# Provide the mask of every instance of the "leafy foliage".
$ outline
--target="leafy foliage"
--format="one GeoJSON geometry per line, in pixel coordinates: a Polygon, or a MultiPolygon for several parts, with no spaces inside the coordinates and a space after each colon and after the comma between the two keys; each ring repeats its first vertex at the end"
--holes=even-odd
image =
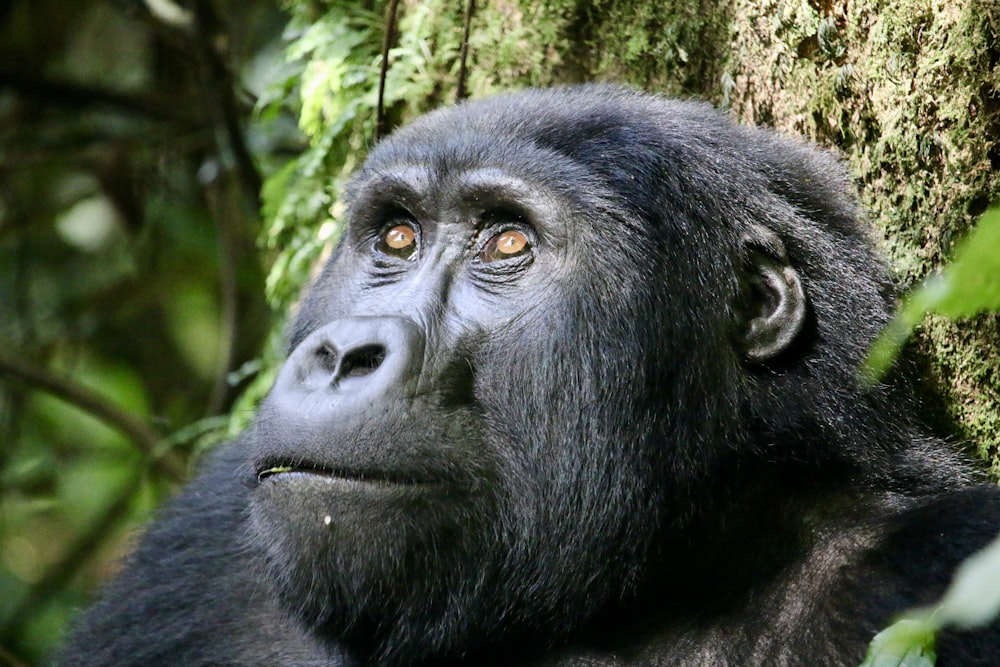
{"type": "MultiPolygon", "coordinates": [[[[904,299],[895,317],[872,347],[862,373],[867,380],[874,381],[883,375],[898,354],[900,348],[927,313],[933,312],[954,319],[973,316],[981,312],[1000,310],[1000,206],[984,213],[975,229],[958,245],[952,262],[941,272],[928,279],[904,299]]],[[[917,610],[876,635],[870,646],[868,655],[862,667],[922,667],[935,665],[934,643],[936,632],[947,625],[968,628],[989,624],[1000,612],[1000,539],[963,564],[946,594],[933,610],[917,610]]]]}
{"type": "Polygon", "coordinates": [[[994,620],[1000,610],[1000,537],[971,557],[957,570],[952,583],[938,604],[931,608],[912,611],[875,636],[869,647],[869,653],[860,667],[933,667],[936,660],[935,645],[937,632],[946,627],[969,629],[985,626],[994,620]]]}
{"type": "Polygon", "coordinates": [[[876,635],[871,644],[867,655],[860,667],[933,667],[936,659],[935,646],[935,637],[936,627],[926,619],[906,618],[900,620],[876,635]]]}
{"type": "Polygon", "coordinates": [[[954,319],[972,316],[984,311],[1000,311],[1000,206],[985,212],[974,230],[958,245],[952,262],[944,270],[928,279],[904,300],[895,317],[875,344],[869,355],[865,371],[872,378],[879,378],[892,363],[900,348],[927,313],[936,313],[954,319]]]}
{"type": "Polygon", "coordinates": [[[200,452],[226,435],[231,404],[249,379],[237,371],[255,358],[270,327],[257,244],[257,165],[279,163],[290,140],[279,118],[271,128],[246,126],[251,110],[239,94],[272,52],[286,18],[267,0],[240,3],[218,17],[206,3],[205,25],[194,31],[192,12],[181,12],[175,25],[150,11],[173,3],[107,3],[96,0],[14,1],[0,9],[0,308],[0,626],[0,663],[42,664],[71,618],[129,545],[129,531],[168,496],[200,452]]]}

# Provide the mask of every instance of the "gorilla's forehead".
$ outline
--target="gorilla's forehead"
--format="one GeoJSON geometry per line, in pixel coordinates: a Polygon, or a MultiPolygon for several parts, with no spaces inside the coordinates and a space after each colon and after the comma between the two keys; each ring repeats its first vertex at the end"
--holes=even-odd
{"type": "Polygon", "coordinates": [[[766,156],[752,149],[747,133],[706,104],[670,100],[612,86],[597,85],[562,89],[534,90],[465,103],[428,114],[395,132],[374,149],[348,191],[348,198],[373,181],[416,168],[425,169],[429,181],[442,185],[470,173],[493,169],[590,208],[612,208],[621,212],[631,212],[650,222],[660,217],[654,202],[691,202],[684,192],[707,190],[736,200],[748,190],[767,188],[760,180],[763,169],[753,163],[766,156]],[[744,191],[729,192],[738,181],[744,191]]]}
{"type": "Polygon", "coordinates": [[[637,148],[659,151],[672,146],[678,152],[697,147],[705,137],[716,136],[720,138],[741,133],[738,127],[731,124],[705,103],[679,101],[650,95],[640,95],[634,91],[613,86],[598,85],[559,89],[533,90],[469,102],[434,112],[418,119],[394,135],[397,140],[412,143],[427,139],[429,144],[444,145],[450,137],[467,136],[472,142],[493,140],[497,144],[518,139],[550,148],[563,155],[576,157],[580,162],[605,162],[615,151],[632,152],[637,148]]]}
{"type": "Polygon", "coordinates": [[[582,210],[599,211],[617,199],[617,194],[580,166],[553,158],[549,169],[540,168],[545,164],[543,155],[533,162],[523,160],[525,154],[511,155],[509,160],[497,154],[475,156],[468,150],[461,161],[454,155],[464,147],[456,145],[431,151],[423,161],[415,157],[368,169],[356,179],[348,195],[352,211],[357,214],[383,206],[400,206],[418,218],[443,220],[449,216],[470,217],[487,210],[511,212],[548,228],[553,224],[566,225],[574,214],[582,210]]]}
{"type": "Polygon", "coordinates": [[[545,190],[568,199],[578,198],[582,193],[591,197],[613,192],[587,162],[575,159],[567,160],[566,156],[539,140],[537,136],[511,133],[510,128],[496,127],[481,131],[471,124],[457,126],[453,132],[420,132],[418,127],[409,127],[381,144],[371,155],[363,168],[356,176],[351,192],[392,183],[405,183],[428,194],[434,189],[446,190],[464,187],[486,187],[488,183],[514,186],[516,182],[531,183],[534,190],[545,190]]]}

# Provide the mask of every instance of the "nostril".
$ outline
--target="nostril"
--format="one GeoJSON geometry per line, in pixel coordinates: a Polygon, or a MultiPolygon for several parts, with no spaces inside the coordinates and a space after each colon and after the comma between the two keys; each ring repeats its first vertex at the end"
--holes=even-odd
{"type": "Polygon", "coordinates": [[[369,345],[351,351],[346,354],[341,362],[338,374],[338,379],[353,377],[360,377],[372,373],[379,367],[386,357],[386,352],[384,347],[377,345],[369,345]]]}
{"type": "Polygon", "coordinates": [[[320,368],[330,373],[336,372],[338,357],[337,350],[328,344],[323,344],[316,349],[315,353],[316,361],[320,368]]]}

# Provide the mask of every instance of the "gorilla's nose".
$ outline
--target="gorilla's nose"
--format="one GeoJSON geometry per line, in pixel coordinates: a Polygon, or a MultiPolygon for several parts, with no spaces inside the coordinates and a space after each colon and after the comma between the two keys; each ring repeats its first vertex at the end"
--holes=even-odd
{"type": "Polygon", "coordinates": [[[336,320],[325,325],[308,336],[290,356],[275,385],[275,392],[294,403],[301,401],[310,404],[309,396],[331,406],[330,398],[335,398],[333,404],[341,405],[359,400],[369,402],[394,393],[411,394],[420,375],[424,352],[424,334],[414,321],[400,317],[359,317],[336,320]]]}

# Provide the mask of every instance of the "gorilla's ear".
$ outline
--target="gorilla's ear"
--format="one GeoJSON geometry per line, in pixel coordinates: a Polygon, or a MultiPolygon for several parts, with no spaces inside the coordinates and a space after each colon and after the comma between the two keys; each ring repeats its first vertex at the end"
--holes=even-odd
{"type": "Polygon", "coordinates": [[[802,329],[806,311],[806,299],[798,273],[789,263],[784,245],[778,236],[766,227],[756,225],[742,238],[745,257],[742,278],[742,295],[737,309],[738,323],[738,343],[746,359],[752,362],[761,362],[780,354],[795,338],[802,329]]]}

